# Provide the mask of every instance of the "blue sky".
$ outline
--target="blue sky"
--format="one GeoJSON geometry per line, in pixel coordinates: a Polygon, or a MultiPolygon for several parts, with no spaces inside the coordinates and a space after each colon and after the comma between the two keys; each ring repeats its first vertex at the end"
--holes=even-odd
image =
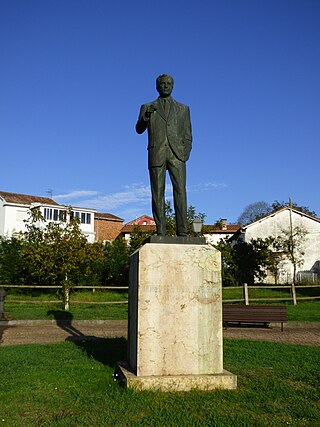
{"type": "MultiPolygon", "coordinates": [[[[135,126],[141,104],[156,99],[155,79],[159,74],[170,73],[175,79],[174,98],[190,106],[194,141],[190,159],[187,165],[188,204],[207,215],[206,223],[212,223],[222,217],[234,223],[246,205],[259,201],[288,201],[291,196],[294,202],[308,207],[319,215],[320,97],[320,2],[316,0],[175,0],[158,2],[91,0],[0,0],[0,137],[1,149],[0,190],[43,196],[52,189],[53,199],[62,204],[88,207],[120,216],[127,222],[143,214],[151,214],[149,180],[147,168],[147,134],[136,135],[135,126]]],[[[171,199],[170,184],[166,198],[171,199]]]]}

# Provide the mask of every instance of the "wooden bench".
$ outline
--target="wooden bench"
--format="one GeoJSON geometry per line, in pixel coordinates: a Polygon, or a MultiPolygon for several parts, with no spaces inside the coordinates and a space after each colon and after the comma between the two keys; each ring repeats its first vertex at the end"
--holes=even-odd
{"type": "Polygon", "coordinates": [[[257,306],[233,305],[222,305],[223,320],[223,324],[226,328],[231,324],[253,324],[269,326],[271,322],[277,323],[281,323],[281,331],[283,331],[283,323],[288,321],[287,310],[287,306],[265,306],[261,305],[257,306]]]}

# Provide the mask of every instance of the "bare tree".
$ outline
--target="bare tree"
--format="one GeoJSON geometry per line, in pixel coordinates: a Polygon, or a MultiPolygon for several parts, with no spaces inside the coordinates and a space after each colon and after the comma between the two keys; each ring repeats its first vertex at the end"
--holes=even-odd
{"type": "Polygon", "coordinates": [[[248,205],[245,207],[242,213],[239,217],[238,219],[238,223],[242,225],[246,225],[253,222],[266,215],[270,213],[272,210],[271,206],[266,202],[262,201],[260,201],[248,205]]]}

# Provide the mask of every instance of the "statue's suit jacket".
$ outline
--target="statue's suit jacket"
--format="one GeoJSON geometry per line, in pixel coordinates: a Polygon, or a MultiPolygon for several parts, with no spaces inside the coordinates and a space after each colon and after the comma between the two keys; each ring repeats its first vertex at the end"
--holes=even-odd
{"type": "Polygon", "coordinates": [[[178,159],[184,162],[188,160],[192,146],[192,136],[189,107],[178,102],[171,98],[170,109],[166,117],[160,98],[156,100],[141,106],[138,122],[136,125],[136,130],[140,135],[148,128],[148,168],[160,166],[164,163],[166,156],[166,147],[168,143],[178,159]],[[148,121],[144,120],[144,115],[149,105],[153,104],[157,109],[151,116],[148,121]]]}

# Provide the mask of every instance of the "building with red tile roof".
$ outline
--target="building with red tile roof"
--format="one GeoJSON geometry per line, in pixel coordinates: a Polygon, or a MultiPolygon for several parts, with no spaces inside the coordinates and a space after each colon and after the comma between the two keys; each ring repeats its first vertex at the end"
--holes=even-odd
{"type": "Polygon", "coordinates": [[[217,244],[221,239],[230,238],[241,229],[239,224],[228,224],[226,219],[222,219],[219,223],[218,225],[203,225],[203,227],[202,231],[206,240],[207,243],[213,244],[217,244]]]}
{"type": "Polygon", "coordinates": [[[123,227],[123,219],[112,214],[108,213],[101,213],[96,212],[94,216],[94,220],[95,240],[98,241],[111,241],[115,239],[119,236],[120,232],[123,227]]]}

